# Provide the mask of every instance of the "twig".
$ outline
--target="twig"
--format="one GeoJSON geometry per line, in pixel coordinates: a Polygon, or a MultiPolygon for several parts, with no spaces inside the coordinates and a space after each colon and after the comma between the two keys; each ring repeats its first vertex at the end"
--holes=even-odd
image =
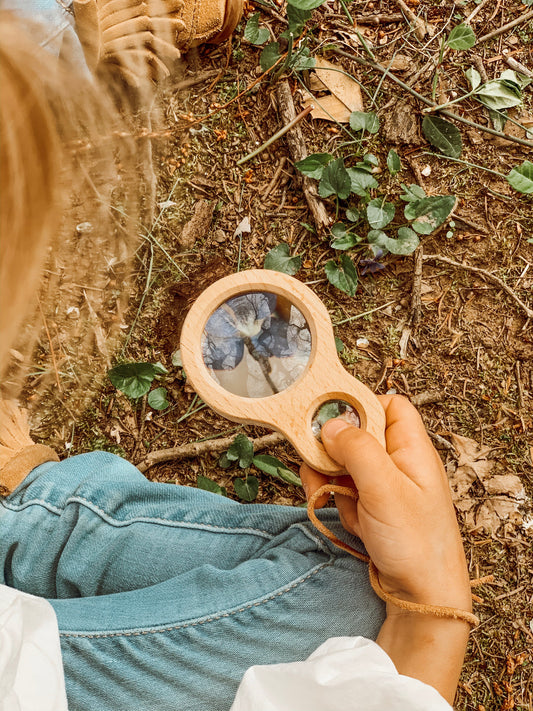
{"type": "Polygon", "coordinates": [[[338,326],[358,319],[378,311],[382,310],[395,303],[396,303],[396,300],[392,300],[380,306],[364,312],[357,314],[356,315],[333,323],[334,326],[338,326]]]}
{"type": "Polygon", "coordinates": [[[503,33],[507,30],[512,28],[519,24],[526,21],[531,18],[533,18],[533,11],[529,11],[514,20],[487,34],[481,37],[476,41],[476,45],[498,36],[503,33]]]}
{"type": "MultiPolygon", "coordinates": [[[[139,470],[144,473],[150,468],[155,465],[170,461],[175,461],[193,458],[200,455],[208,453],[218,453],[227,450],[234,440],[234,436],[215,440],[207,440],[185,444],[177,447],[159,450],[150,453],[136,465],[139,470]]],[[[278,433],[274,433],[252,440],[254,451],[258,451],[278,444],[284,441],[284,437],[278,433]]]]}
{"type": "Polygon", "coordinates": [[[447,397],[444,391],[423,391],[423,392],[415,394],[410,397],[412,403],[416,406],[422,406],[427,404],[431,404],[441,402],[447,397]]]}
{"type": "Polygon", "coordinates": [[[411,295],[411,305],[410,322],[415,328],[420,321],[421,317],[421,290],[422,276],[423,258],[424,258],[422,245],[419,245],[414,252],[414,262],[413,281],[411,295]]]}
{"type": "Polygon", "coordinates": [[[264,204],[266,200],[276,185],[279,179],[284,167],[286,160],[286,156],[282,156],[279,161],[278,165],[270,182],[266,189],[261,198],[261,203],[264,204]]]}
{"type": "Polygon", "coordinates": [[[177,83],[172,87],[173,91],[180,91],[197,85],[204,82],[213,77],[218,75],[221,72],[217,69],[213,70],[210,70],[181,81],[177,83]]]}
{"type": "Polygon", "coordinates": [[[498,277],[484,269],[461,263],[440,255],[432,254],[423,256],[424,260],[431,260],[446,263],[457,268],[476,273],[493,282],[506,292],[525,313],[528,318],[529,319],[533,318],[533,310],[519,298],[509,286],[498,277]]]}
{"type": "Polygon", "coordinates": [[[59,391],[62,392],[62,386],[60,381],[56,358],[54,349],[50,333],[48,327],[45,315],[42,308],[40,299],[38,297],[38,306],[39,310],[48,340],[49,344],[51,357],[54,370],[55,378],[57,386],[59,391]]]}
{"type": "Polygon", "coordinates": [[[394,13],[390,14],[380,14],[368,15],[356,16],[355,20],[358,25],[376,25],[390,23],[399,22],[403,20],[403,15],[400,13],[394,13]]]}
{"type": "Polygon", "coordinates": [[[483,0],[480,3],[462,23],[469,26],[471,22],[474,18],[486,4],[493,1],[494,0],[483,0]]]}
{"type": "MultiPolygon", "coordinates": [[[[303,176],[302,186],[305,197],[319,233],[328,228],[330,224],[330,220],[324,204],[318,195],[315,181],[307,176],[303,176]]],[[[285,123],[293,122],[296,117],[296,113],[290,87],[287,80],[283,80],[276,86],[276,98],[281,119],[285,123]]],[[[307,155],[307,150],[303,134],[299,125],[295,123],[287,134],[287,140],[292,160],[296,162],[304,159],[307,155]]]]}
{"type": "MultiPolygon", "coordinates": [[[[433,102],[417,92],[414,89],[390,72],[387,68],[344,51],[334,46],[334,51],[341,56],[344,56],[364,66],[370,67],[384,74],[389,79],[397,84],[407,91],[416,98],[425,104],[432,107],[437,106],[433,102]]],[[[439,112],[448,118],[463,123],[480,131],[488,133],[518,144],[533,148],[533,142],[522,139],[514,136],[508,135],[490,128],[473,122],[463,117],[448,111],[443,110],[439,112]]]]}
{"type": "Polygon", "coordinates": [[[428,28],[425,22],[414,13],[403,0],[396,0],[396,3],[414,25],[415,29],[415,33],[418,39],[422,40],[428,33],[428,28]]]}
{"type": "Polygon", "coordinates": [[[503,59],[508,65],[510,67],[514,70],[523,74],[533,79],[533,72],[521,63],[511,57],[508,56],[503,59]]]}
{"type": "Polygon", "coordinates": [[[297,125],[304,118],[314,109],[314,105],[310,104],[296,116],[289,123],[284,126],[270,138],[255,150],[237,161],[237,165],[241,165],[258,155],[297,125]]]}

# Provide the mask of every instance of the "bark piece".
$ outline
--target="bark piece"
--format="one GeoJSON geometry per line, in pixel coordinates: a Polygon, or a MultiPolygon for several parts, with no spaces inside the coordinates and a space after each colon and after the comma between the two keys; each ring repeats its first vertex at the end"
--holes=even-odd
{"type": "Polygon", "coordinates": [[[179,243],[183,248],[188,249],[194,245],[197,239],[205,236],[211,224],[214,210],[214,203],[205,200],[201,200],[196,203],[192,218],[184,227],[181,234],[178,239],[179,243]]]}

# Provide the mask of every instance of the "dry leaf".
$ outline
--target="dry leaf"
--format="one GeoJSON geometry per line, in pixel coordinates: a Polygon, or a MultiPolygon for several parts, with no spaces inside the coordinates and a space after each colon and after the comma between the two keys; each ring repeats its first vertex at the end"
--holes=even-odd
{"type": "Polygon", "coordinates": [[[209,229],[212,221],[213,213],[215,204],[206,200],[199,200],[194,207],[194,212],[190,220],[184,227],[181,234],[178,238],[179,243],[183,248],[188,249],[192,247],[196,241],[204,237],[209,229]]]}
{"type": "Polygon", "coordinates": [[[304,106],[314,105],[311,115],[314,119],[333,120],[343,123],[348,123],[351,112],[364,110],[360,86],[356,81],[346,74],[340,65],[336,65],[317,57],[314,72],[314,77],[310,86],[314,92],[326,89],[331,93],[317,98],[310,93],[304,92],[304,106]]]}
{"type": "Polygon", "coordinates": [[[465,523],[470,529],[494,533],[505,523],[521,526],[524,521],[519,507],[526,501],[525,489],[519,477],[513,474],[492,474],[495,462],[488,458],[491,449],[480,445],[474,440],[451,433],[451,439],[457,454],[457,466],[448,465],[447,470],[455,508],[465,515],[465,523]],[[485,496],[481,503],[471,494],[470,489],[475,481],[479,481],[484,488],[485,496]]]}
{"type": "Polygon", "coordinates": [[[316,98],[307,92],[302,92],[304,100],[304,109],[311,104],[315,107],[311,111],[312,118],[339,122],[340,123],[348,123],[351,111],[337,98],[330,94],[316,98]]]}

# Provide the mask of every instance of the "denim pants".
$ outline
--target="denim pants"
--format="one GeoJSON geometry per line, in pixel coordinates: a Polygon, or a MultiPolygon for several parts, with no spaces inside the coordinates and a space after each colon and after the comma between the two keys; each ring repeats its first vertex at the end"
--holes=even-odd
{"type": "MultiPolygon", "coordinates": [[[[70,711],[221,711],[229,709],[244,671],[251,665],[303,660],[329,636],[360,635],[375,639],[384,617],[384,606],[369,587],[367,565],[334,547],[315,530],[303,509],[275,505],[243,504],[195,488],[149,482],[133,465],[110,453],[96,452],[37,467],[9,497],[0,500],[0,582],[50,600],[58,620],[70,711]]],[[[319,517],[343,539],[361,548],[361,543],[342,531],[335,508],[321,511],[319,517]]]]}

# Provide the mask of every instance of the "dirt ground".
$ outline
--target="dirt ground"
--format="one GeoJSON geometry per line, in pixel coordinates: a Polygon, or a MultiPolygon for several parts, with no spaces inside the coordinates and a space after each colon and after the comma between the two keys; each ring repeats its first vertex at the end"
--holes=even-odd
{"type": "MultiPolygon", "coordinates": [[[[198,475],[208,476],[236,498],[232,482],[243,473],[238,467],[220,469],[216,441],[242,432],[253,439],[268,433],[266,429],[238,426],[219,417],[196,398],[173,354],[178,350],[181,325],[191,302],[212,282],[239,269],[262,268],[267,251],[282,241],[304,260],[296,277],[310,286],[326,305],[334,322],[353,319],[334,329],[345,346],[340,356],[346,368],[377,393],[401,392],[418,404],[426,425],[450,473],[472,578],[487,578],[475,591],[475,611],[483,621],[472,633],[456,704],[458,711],[533,710],[533,593],[531,496],[533,492],[533,320],[526,312],[533,307],[533,206],[531,197],[514,191],[503,177],[472,166],[480,166],[504,175],[531,156],[531,149],[458,122],[464,144],[459,163],[450,160],[428,145],[419,128],[423,103],[377,70],[352,61],[346,54],[368,59],[341,3],[331,1],[314,11],[307,38],[312,53],[337,65],[363,85],[365,111],[376,110],[383,129],[347,146],[346,126],[308,116],[299,122],[308,152],[377,156],[388,200],[400,205],[401,183],[418,184],[430,195],[453,194],[459,199],[454,211],[455,229],[446,225],[424,238],[414,256],[386,256],[380,272],[361,274],[354,298],[333,287],[324,276],[324,264],[335,256],[328,231],[316,227],[285,135],[240,167],[236,161],[265,142],[283,126],[275,99],[278,82],[287,80],[297,113],[303,108],[302,85],[293,72],[274,80],[259,67],[260,48],[243,40],[244,20],[229,44],[190,51],[171,82],[162,88],[152,143],[157,184],[156,218],[147,228],[135,265],[135,286],[125,320],[126,341],[112,362],[160,362],[169,370],[159,383],[168,389],[169,408],[153,411],[144,399],[133,403],[106,380],[104,359],[94,357],[86,410],[81,417],[66,417],[60,394],[51,414],[41,418],[38,434],[67,455],[104,447],[140,464],[150,453],[204,440],[207,451],[202,456],[157,464],[144,472],[152,480],[196,486],[198,475]],[[386,156],[392,147],[400,157],[403,169],[393,177],[386,171],[386,156]],[[252,230],[238,234],[237,226],[247,217],[252,230]],[[506,475],[518,476],[506,487],[506,475]]],[[[431,97],[441,36],[478,9],[470,23],[478,39],[531,10],[516,0],[474,3],[413,2],[408,6],[433,26],[435,35],[417,39],[395,1],[349,2],[348,10],[381,66],[401,56],[393,73],[423,96],[431,97]]],[[[474,63],[492,79],[508,68],[509,57],[532,69],[533,22],[531,18],[463,52],[445,52],[435,87],[439,104],[468,89],[463,71],[474,63]]],[[[305,500],[301,489],[252,469],[260,481],[258,502],[300,505],[305,500]]],[[[276,37],[285,27],[283,5],[246,3],[246,16],[261,11],[261,21],[276,37]]],[[[453,106],[455,112],[484,127],[490,124],[485,108],[472,98],[453,106]]],[[[266,450],[296,472],[300,460],[289,444],[281,443],[266,450]]],[[[533,92],[529,86],[513,118],[532,126],[533,92]]],[[[335,215],[334,198],[322,200],[333,223],[335,215]]],[[[505,130],[526,139],[526,132],[509,123],[505,130]]],[[[356,263],[369,255],[361,249],[351,252],[356,263]]]]}

